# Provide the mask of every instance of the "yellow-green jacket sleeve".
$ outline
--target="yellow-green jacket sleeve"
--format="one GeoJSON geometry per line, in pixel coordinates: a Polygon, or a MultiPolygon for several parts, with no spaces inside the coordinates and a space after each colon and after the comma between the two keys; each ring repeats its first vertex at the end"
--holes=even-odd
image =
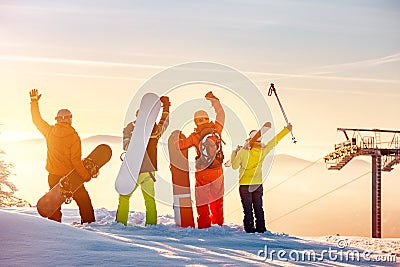
{"type": "Polygon", "coordinates": [[[271,139],[263,149],[263,157],[265,157],[286,135],[290,132],[288,128],[286,127],[285,127],[272,139],[271,139]]]}

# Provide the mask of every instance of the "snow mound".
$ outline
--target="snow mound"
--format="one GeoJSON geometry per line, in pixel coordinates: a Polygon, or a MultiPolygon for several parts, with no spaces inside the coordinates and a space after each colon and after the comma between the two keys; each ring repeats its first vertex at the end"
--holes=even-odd
{"type": "Polygon", "coordinates": [[[131,212],[128,227],[115,222],[115,212],[104,209],[96,210],[96,223],[77,225],[73,223],[80,220],[77,209],[63,209],[63,224],[41,218],[34,208],[9,208],[0,210],[0,238],[3,244],[0,259],[0,266],[79,266],[83,265],[104,266],[203,266],[215,265],[220,266],[262,266],[266,263],[275,266],[301,266],[306,265],[347,266],[351,265],[362,266],[393,266],[400,261],[399,255],[394,255],[400,239],[381,240],[353,237],[335,237],[303,238],[269,232],[262,234],[247,234],[242,230],[242,226],[228,223],[221,227],[217,226],[206,229],[181,228],[176,226],[172,215],[158,216],[158,225],[148,227],[144,226],[145,214],[140,212],[131,212]],[[356,259],[342,257],[346,252],[345,248],[340,251],[337,245],[344,240],[350,241],[352,251],[356,250],[361,254],[368,248],[369,258],[356,259]],[[304,257],[304,251],[311,251],[315,254],[313,258],[304,257]],[[338,249],[332,256],[323,251],[338,249]],[[381,261],[385,257],[385,262],[381,261]]]}

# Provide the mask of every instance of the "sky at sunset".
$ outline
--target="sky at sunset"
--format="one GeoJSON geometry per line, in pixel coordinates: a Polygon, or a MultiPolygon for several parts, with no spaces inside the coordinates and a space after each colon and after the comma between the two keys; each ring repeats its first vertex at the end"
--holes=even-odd
{"type": "MultiPolygon", "coordinates": [[[[398,110],[400,78],[399,73],[400,48],[399,19],[400,4],[396,1],[204,1],[104,1],[12,1],[2,0],[0,4],[0,84],[1,91],[0,116],[2,131],[36,131],[30,120],[28,90],[38,88],[43,95],[41,106],[44,117],[51,121],[58,108],[69,107],[75,115],[74,123],[80,133],[119,133],[131,98],[142,83],[164,69],[182,63],[196,61],[209,61],[230,66],[245,74],[265,93],[270,82],[274,82],[287,113],[294,126],[299,140],[305,143],[337,141],[336,127],[384,128],[399,129],[400,122],[395,120],[398,110]]],[[[282,117],[274,99],[267,99],[277,125],[282,124],[282,117]]],[[[187,92],[187,98],[202,97],[193,92],[187,92]]]]}
{"type": "MultiPolygon", "coordinates": [[[[58,109],[69,108],[74,116],[73,125],[82,137],[99,134],[121,135],[128,106],[141,85],[158,73],[173,66],[189,62],[213,62],[233,68],[247,76],[258,88],[268,104],[276,129],[281,129],[285,123],[275,97],[267,97],[269,84],[274,83],[288,117],[293,126],[293,132],[298,142],[295,146],[288,137],[277,148],[278,153],[314,160],[333,150],[333,144],[344,141],[344,137],[335,130],[339,127],[375,129],[400,129],[400,2],[393,0],[372,1],[368,0],[328,1],[306,0],[263,1],[259,0],[211,1],[121,1],[93,0],[83,1],[19,0],[0,0],[0,141],[5,142],[20,138],[41,137],[30,119],[29,90],[36,87],[42,95],[40,102],[41,114],[51,124],[58,109]]],[[[245,109],[236,106],[234,98],[227,96],[224,100],[224,92],[215,86],[218,96],[225,106],[236,112],[237,120],[246,121],[245,109]]],[[[202,98],[209,87],[202,90],[186,90],[179,94],[180,101],[202,98]]],[[[242,90],[239,95],[245,100],[252,91],[242,90]]],[[[196,110],[187,110],[189,115],[196,110]]],[[[174,110],[174,97],[171,105],[174,110]]]]}

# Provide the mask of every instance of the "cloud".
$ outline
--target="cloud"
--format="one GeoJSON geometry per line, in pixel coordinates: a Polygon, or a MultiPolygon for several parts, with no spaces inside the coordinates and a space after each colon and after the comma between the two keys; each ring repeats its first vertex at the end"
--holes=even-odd
{"type": "Polygon", "coordinates": [[[336,80],[347,81],[362,82],[385,83],[396,84],[400,84],[400,80],[387,79],[369,78],[360,77],[342,76],[334,76],[328,75],[332,73],[333,72],[323,72],[308,74],[307,73],[303,74],[299,73],[300,74],[290,73],[279,73],[263,72],[243,71],[245,74],[259,76],[275,76],[289,78],[300,78],[326,80],[336,80]]]}
{"type": "Polygon", "coordinates": [[[400,53],[398,53],[393,55],[392,55],[381,58],[372,61],[375,61],[370,63],[372,64],[370,65],[376,65],[387,64],[385,63],[400,61],[400,53]]]}
{"type": "MultiPolygon", "coordinates": [[[[0,56],[0,60],[7,61],[33,62],[44,63],[70,64],[85,65],[91,65],[115,67],[122,67],[141,68],[163,70],[172,66],[164,65],[142,64],[123,63],[119,62],[101,61],[74,59],[38,57],[16,56],[0,56]]],[[[248,71],[244,70],[243,73],[247,75],[260,76],[275,76],[289,78],[300,78],[326,80],[338,80],[345,81],[366,82],[379,83],[400,84],[400,80],[388,79],[370,78],[346,76],[337,76],[329,75],[334,72],[327,71],[310,73],[284,73],[262,72],[248,71]]],[[[400,60],[400,53],[377,59],[336,65],[326,66],[326,68],[335,66],[337,68],[344,66],[351,66],[361,64],[361,62],[366,62],[371,65],[375,64],[384,64],[388,62],[394,62],[400,60]]],[[[95,78],[126,79],[136,79],[131,77],[94,75],[86,75],[66,73],[47,72],[45,73],[37,73],[39,74],[50,75],[95,78]]]]}
{"type": "Polygon", "coordinates": [[[140,81],[144,81],[147,79],[143,78],[130,77],[122,76],[100,75],[91,75],[83,74],[71,73],[51,72],[44,72],[24,71],[1,71],[0,69],[0,72],[5,73],[12,73],[31,74],[47,76],[51,76],[72,77],[79,78],[100,79],[104,79],[119,80],[140,81]]]}
{"type": "Polygon", "coordinates": [[[400,52],[395,54],[379,58],[372,59],[352,62],[340,64],[330,65],[318,67],[315,71],[303,73],[282,73],[260,72],[245,72],[246,74],[258,76],[274,76],[290,78],[304,78],[309,79],[332,80],[348,81],[359,82],[383,83],[396,84],[400,84],[400,80],[396,79],[390,79],[370,78],[351,76],[344,76],[332,75],[339,72],[344,71],[348,74],[348,70],[353,69],[357,69],[369,67],[377,66],[400,61],[400,52]]]}
{"type": "Polygon", "coordinates": [[[351,89],[353,90],[343,89],[333,89],[335,90],[329,89],[305,88],[301,88],[285,87],[285,90],[292,91],[299,91],[303,92],[308,91],[308,92],[325,93],[329,91],[329,93],[334,93],[347,95],[349,94],[367,96],[365,95],[374,96],[380,96],[384,95],[390,97],[396,98],[400,97],[399,93],[391,93],[379,91],[370,92],[363,90],[357,90],[351,89]]]}
{"type": "Polygon", "coordinates": [[[389,63],[396,62],[400,61],[400,53],[395,54],[378,58],[352,62],[346,63],[323,66],[322,66],[318,68],[327,72],[338,72],[338,71],[351,69],[358,68],[363,68],[368,67],[377,66],[389,63]]]}
{"type": "Polygon", "coordinates": [[[37,57],[15,56],[0,56],[0,60],[9,61],[33,62],[44,63],[50,63],[73,64],[96,65],[110,66],[117,67],[128,67],[143,68],[164,69],[169,66],[156,65],[138,64],[124,63],[118,62],[96,61],[89,60],[71,59],[55,58],[37,57]]]}

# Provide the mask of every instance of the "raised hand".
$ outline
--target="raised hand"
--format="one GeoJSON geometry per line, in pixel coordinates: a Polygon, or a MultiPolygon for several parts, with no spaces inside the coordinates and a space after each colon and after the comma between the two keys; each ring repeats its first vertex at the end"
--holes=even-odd
{"type": "Polygon", "coordinates": [[[211,92],[213,91],[209,91],[205,96],[207,100],[220,100],[211,92]]]}
{"type": "Polygon", "coordinates": [[[169,97],[167,96],[162,96],[161,95],[160,100],[163,105],[163,107],[171,106],[171,104],[169,100],[169,97]]]}
{"type": "Polygon", "coordinates": [[[263,127],[270,128],[271,128],[271,122],[268,122],[264,123],[263,127]]]}
{"type": "Polygon", "coordinates": [[[39,94],[37,89],[32,89],[29,93],[31,101],[34,102],[40,101],[38,100],[41,98],[41,94],[39,94]]]}

